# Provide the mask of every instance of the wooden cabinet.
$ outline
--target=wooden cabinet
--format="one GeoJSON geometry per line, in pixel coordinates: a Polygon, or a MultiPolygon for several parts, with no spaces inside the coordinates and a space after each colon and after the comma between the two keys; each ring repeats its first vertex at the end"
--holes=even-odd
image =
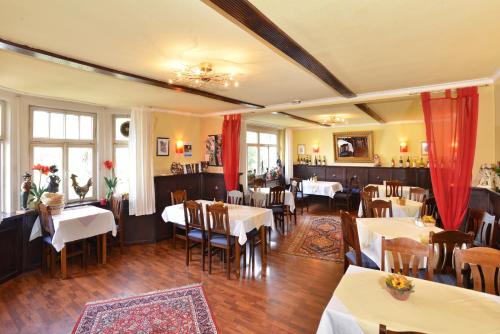
{"type": "Polygon", "coordinates": [[[325,171],[326,173],[325,180],[327,181],[344,183],[346,180],[346,168],[344,167],[327,166],[325,171]]]}
{"type": "Polygon", "coordinates": [[[0,225],[0,283],[16,276],[22,272],[22,218],[20,219],[12,218],[14,219],[4,219],[0,225]]]}
{"type": "Polygon", "coordinates": [[[392,180],[392,170],[387,168],[380,168],[374,167],[369,169],[368,170],[368,183],[371,184],[383,184],[383,181],[388,180],[392,180]]]}

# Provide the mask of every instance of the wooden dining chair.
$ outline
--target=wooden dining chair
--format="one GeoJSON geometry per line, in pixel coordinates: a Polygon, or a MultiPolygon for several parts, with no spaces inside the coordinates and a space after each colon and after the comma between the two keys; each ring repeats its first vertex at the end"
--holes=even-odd
{"type": "Polygon", "coordinates": [[[339,203],[348,211],[350,211],[353,203],[353,200],[359,197],[360,191],[360,186],[358,177],[355,175],[350,178],[348,187],[345,188],[341,191],[335,192],[333,200],[336,209],[339,203]]]}
{"type": "Polygon", "coordinates": [[[254,178],[253,187],[256,188],[262,188],[266,186],[266,182],[265,179],[260,178],[256,178],[255,180],[254,178]]]}
{"type": "Polygon", "coordinates": [[[475,209],[469,209],[469,216],[467,220],[466,227],[467,232],[471,231],[475,234],[474,247],[494,247],[496,235],[495,231],[496,217],[483,210],[475,209]]]}
{"type": "Polygon", "coordinates": [[[81,256],[81,263],[84,268],[86,268],[87,260],[87,240],[83,239],[71,242],[67,242],[62,250],[58,254],[52,244],[52,238],[55,232],[51,214],[50,213],[47,206],[41,203],[38,206],[40,222],[42,229],[42,268],[45,270],[50,267],[50,273],[52,277],[55,275],[55,269],[58,256],[60,253],[61,273],[61,278],[66,279],[67,262],[68,258],[72,258],[77,256],[81,256]]]}
{"type": "Polygon", "coordinates": [[[457,283],[457,287],[463,287],[463,269],[465,264],[469,265],[471,270],[474,290],[491,294],[500,295],[500,250],[487,247],[476,247],[468,249],[457,249],[455,252],[455,264],[457,283]]]}
{"type": "Polygon", "coordinates": [[[208,246],[209,274],[212,274],[212,248],[217,248],[223,250],[225,254],[226,264],[226,271],[227,279],[230,279],[231,262],[234,246],[236,241],[235,237],[230,235],[230,229],[228,207],[218,204],[210,205],[206,204],[206,215],[208,235],[208,246]]]}
{"type": "Polygon", "coordinates": [[[369,194],[369,195],[372,199],[380,197],[379,191],[379,187],[375,185],[368,185],[363,188],[363,192],[369,194]]]}
{"type": "MultiPolygon", "coordinates": [[[[260,243],[260,237],[257,229],[255,229],[246,234],[250,243],[250,252],[249,256],[250,256],[249,260],[252,261],[252,267],[253,265],[254,258],[253,256],[255,249],[260,243]]],[[[255,192],[252,194],[251,205],[254,207],[264,208],[267,207],[267,202],[268,194],[260,192],[255,192]]],[[[267,242],[270,246],[271,234],[271,227],[265,226],[267,236],[267,242]]],[[[267,247],[266,250],[267,252],[267,247]]]]}
{"type": "Polygon", "coordinates": [[[417,202],[424,203],[426,198],[426,190],[422,188],[418,187],[411,187],[409,191],[409,199],[417,202]]]}
{"type": "Polygon", "coordinates": [[[379,327],[379,334],[427,334],[422,332],[408,331],[396,331],[388,330],[386,327],[386,325],[380,324],[379,327]]]}
{"type": "Polygon", "coordinates": [[[227,198],[226,202],[229,204],[243,205],[243,192],[236,190],[232,190],[227,193],[227,198]]]}
{"type": "Polygon", "coordinates": [[[267,205],[267,200],[268,194],[260,192],[253,192],[251,198],[251,205],[254,207],[264,207],[264,209],[267,205]]]}
{"type": "MultiPolygon", "coordinates": [[[[185,227],[174,223],[172,223],[172,230],[173,246],[174,250],[176,247],[176,241],[177,239],[186,240],[186,232],[185,227]]],[[[171,192],[171,205],[176,205],[181,204],[185,201],[187,201],[187,191],[185,190],[177,190],[173,192],[171,192]]]]}
{"type": "Polygon", "coordinates": [[[372,218],[373,216],[372,209],[371,203],[372,205],[373,198],[371,193],[370,192],[366,192],[362,190],[360,195],[361,199],[362,211],[362,217],[367,218],[372,218]]]}
{"type": "Polygon", "coordinates": [[[429,235],[429,243],[432,247],[430,248],[433,253],[433,259],[435,259],[434,276],[434,280],[440,283],[452,285],[456,285],[456,278],[455,271],[453,267],[453,256],[456,248],[461,248],[465,245],[467,248],[471,247],[474,240],[474,236],[472,232],[466,233],[451,230],[449,231],[443,231],[435,233],[431,231],[429,235]]]}
{"type": "Polygon", "coordinates": [[[201,245],[202,266],[202,270],[205,271],[205,254],[207,235],[206,236],[205,222],[203,212],[203,205],[194,201],[185,201],[183,204],[185,221],[186,239],[186,266],[188,266],[192,256],[192,248],[198,245],[201,245]]]}
{"type": "Polygon", "coordinates": [[[385,271],[386,262],[385,259],[386,251],[391,253],[394,265],[392,269],[394,273],[401,273],[406,276],[411,276],[417,278],[423,278],[433,281],[433,266],[431,265],[433,262],[433,254],[430,244],[424,244],[409,238],[401,238],[387,239],[382,236],[381,266],[381,270],[385,271]],[[423,271],[419,271],[419,264],[423,258],[426,258],[426,267],[427,269],[424,275],[423,271]]]}
{"type": "Polygon", "coordinates": [[[402,185],[400,181],[398,180],[389,180],[387,181],[386,182],[386,192],[385,196],[388,197],[402,197],[403,192],[402,191],[402,185]]]}
{"type": "Polygon", "coordinates": [[[268,208],[272,209],[275,223],[276,226],[281,228],[281,233],[285,233],[286,228],[285,215],[286,214],[284,200],[285,195],[285,191],[284,187],[280,186],[277,186],[270,188],[268,199],[268,208]]]}
{"type": "Polygon", "coordinates": [[[342,228],[343,239],[344,249],[344,273],[350,264],[367,268],[379,270],[379,268],[375,262],[373,261],[361,251],[357,227],[356,218],[355,216],[346,211],[341,210],[340,212],[342,228]]]}
{"type": "Polygon", "coordinates": [[[121,195],[119,196],[113,196],[111,199],[111,210],[113,214],[117,228],[117,237],[119,241],[120,253],[123,254],[123,248],[125,235],[124,226],[124,220],[123,199],[121,195]]]}
{"type": "Polygon", "coordinates": [[[372,217],[377,218],[393,217],[392,201],[388,200],[384,200],[379,199],[371,201],[371,205],[372,217]]]}
{"type": "Polygon", "coordinates": [[[305,205],[306,208],[307,213],[309,209],[309,195],[303,193],[303,180],[300,178],[290,178],[290,192],[292,192],[293,193],[296,206],[296,208],[300,207],[301,209],[301,216],[303,213],[303,209],[305,205]]]}

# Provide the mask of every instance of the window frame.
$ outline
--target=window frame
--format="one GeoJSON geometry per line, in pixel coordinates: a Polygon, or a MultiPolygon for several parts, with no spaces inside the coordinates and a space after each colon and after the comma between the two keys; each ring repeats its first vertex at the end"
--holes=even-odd
{"type": "MultiPolygon", "coordinates": [[[[129,148],[129,140],[120,140],[116,139],[116,119],[119,118],[126,118],[131,119],[131,116],[127,114],[113,114],[112,121],[112,147],[113,153],[112,151],[113,162],[117,163],[116,162],[116,149],[119,148],[129,148]]],[[[130,179],[129,177],[129,182],[128,189],[130,192],[130,179]]],[[[113,176],[116,176],[115,172],[113,168],[113,176]]]]}
{"type": "MultiPolygon", "coordinates": [[[[69,203],[78,202],[80,199],[69,199],[70,176],[68,169],[69,149],[75,147],[84,147],[92,149],[92,183],[93,192],[92,196],[84,198],[86,200],[95,201],[98,197],[98,178],[99,178],[97,166],[97,113],[77,111],[49,107],[45,107],[37,105],[33,105],[29,107],[29,121],[30,125],[29,129],[30,133],[30,150],[29,154],[30,168],[35,164],[33,151],[35,146],[40,147],[62,147],[63,151],[63,166],[60,167],[63,183],[63,189],[60,188],[60,193],[64,194],[66,202],[69,203]],[[85,139],[62,139],[40,138],[35,138],[33,135],[33,127],[34,111],[42,111],[60,113],[65,115],[90,116],[92,117],[93,133],[93,140],[85,139]]],[[[49,137],[50,135],[50,128],[49,130],[49,137]]]]}
{"type": "MultiPolygon", "coordinates": [[[[261,163],[260,154],[260,147],[267,147],[269,151],[269,147],[275,147],[278,154],[279,154],[279,130],[275,129],[258,128],[252,127],[247,127],[246,132],[257,132],[257,143],[246,143],[247,156],[246,167],[248,170],[248,147],[257,147],[257,169],[256,171],[257,175],[262,175],[266,170],[260,170],[261,163]],[[264,144],[260,143],[260,134],[263,133],[276,135],[276,144],[264,144]]],[[[247,133],[245,133],[245,141],[246,139],[247,133]]]]}

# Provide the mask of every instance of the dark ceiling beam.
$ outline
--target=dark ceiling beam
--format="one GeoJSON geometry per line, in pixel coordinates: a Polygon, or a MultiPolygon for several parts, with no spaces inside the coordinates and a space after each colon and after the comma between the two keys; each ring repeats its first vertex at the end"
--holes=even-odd
{"type": "MultiPolygon", "coordinates": [[[[313,56],[281,29],[269,19],[252,4],[246,0],[205,0],[205,2],[210,3],[214,5],[279,50],[323,81],[328,85],[345,97],[354,97],[357,95],[347,87],[313,56]]],[[[286,6],[286,1],[283,1],[283,6],[286,6]]]]}
{"type": "Polygon", "coordinates": [[[280,112],[282,111],[276,113],[283,115],[284,115],[299,121],[310,123],[326,127],[332,127],[328,124],[326,124],[316,121],[292,114],[285,112],[280,112]]]}
{"type": "Polygon", "coordinates": [[[118,70],[100,65],[65,56],[52,52],[27,46],[0,38],[0,49],[9,51],[58,64],[85,71],[95,73],[106,75],[115,78],[149,85],[157,87],[169,89],[178,92],[193,94],[211,99],[253,108],[263,108],[265,106],[223,96],[183,85],[171,84],[167,82],[123,71],[118,70]]]}
{"type": "Polygon", "coordinates": [[[380,123],[385,123],[385,120],[381,117],[371,108],[365,103],[354,104],[361,110],[366,114],[372,118],[380,123]]]}

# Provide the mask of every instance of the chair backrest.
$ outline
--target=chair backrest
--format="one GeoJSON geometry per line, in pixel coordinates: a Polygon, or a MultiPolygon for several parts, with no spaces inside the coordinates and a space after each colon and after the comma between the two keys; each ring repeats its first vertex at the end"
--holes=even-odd
{"type": "Polygon", "coordinates": [[[381,324],[379,326],[379,334],[424,334],[426,333],[411,331],[396,331],[388,330],[385,325],[381,324]]]}
{"type": "Polygon", "coordinates": [[[462,271],[463,265],[467,263],[471,269],[474,290],[493,294],[500,295],[500,250],[487,247],[474,247],[476,248],[464,249],[457,249],[455,252],[455,265],[457,281],[457,286],[462,287],[462,271]]]}
{"type": "Polygon", "coordinates": [[[356,219],[353,215],[346,211],[341,210],[340,212],[342,228],[344,248],[345,253],[349,252],[349,246],[355,251],[356,259],[356,266],[362,266],[362,261],[361,252],[358,233],[356,219]]]}
{"type": "Polygon", "coordinates": [[[471,246],[474,239],[473,232],[465,233],[458,231],[453,231],[443,231],[436,233],[431,231],[429,235],[429,243],[434,246],[437,245],[438,251],[437,256],[435,246],[430,249],[434,252],[433,258],[437,258],[435,269],[435,272],[444,273],[454,273],[453,264],[453,256],[455,248],[461,248],[464,244],[468,247],[471,246]]]}
{"type": "Polygon", "coordinates": [[[415,201],[419,202],[424,203],[426,199],[426,190],[422,188],[418,187],[411,187],[409,191],[409,199],[415,201]]]}
{"type": "Polygon", "coordinates": [[[171,192],[171,205],[174,205],[181,204],[185,201],[187,200],[187,191],[185,190],[177,190],[173,192],[171,192]]]}
{"type": "Polygon", "coordinates": [[[242,205],[243,203],[243,193],[240,191],[236,190],[232,190],[227,193],[227,203],[232,204],[242,205]]]}
{"type": "Polygon", "coordinates": [[[268,206],[273,206],[284,205],[285,189],[281,186],[271,187],[270,189],[268,201],[268,206]]]}
{"type": "Polygon", "coordinates": [[[264,187],[265,187],[266,181],[264,179],[260,178],[255,178],[253,183],[253,187],[259,188],[264,187]]]}
{"type": "Polygon", "coordinates": [[[483,217],[475,238],[476,245],[489,247],[493,247],[495,242],[494,238],[496,238],[495,228],[496,222],[496,217],[484,211],[483,217]]]}
{"type": "Polygon", "coordinates": [[[122,196],[113,196],[111,199],[111,210],[114,216],[115,220],[120,220],[122,217],[123,212],[122,211],[122,205],[123,203],[122,196]]]}
{"type": "Polygon", "coordinates": [[[400,181],[398,180],[389,180],[387,181],[386,182],[386,197],[402,197],[402,186],[400,181]]]}
{"type": "Polygon", "coordinates": [[[371,207],[372,215],[374,218],[378,218],[393,217],[392,202],[393,201],[387,200],[383,200],[379,199],[377,200],[373,200],[371,203],[371,207]]]}
{"type": "Polygon", "coordinates": [[[363,217],[367,218],[371,218],[373,217],[372,208],[371,210],[372,198],[373,198],[370,192],[366,192],[362,190],[360,195],[362,208],[363,217]]]}
{"type": "Polygon", "coordinates": [[[203,205],[194,201],[184,201],[183,203],[186,231],[188,232],[192,229],[198,229],[204,232],[205,228],[203,210],[203,205]]]}
{"type": "Polygon", "coordinates": [[[229,238],[230,234],[230,227],[229,220],[228,207],[220,204],[215,204],[211,205],[207,204],[206,206],[207,222],[208,235],[210,239],[213,233],[225,235],[229,238]]]}
{"type": "Polygon", "coordinates": [[[48,235],[53,236],[55,231],[54,232],[54,227],[51,214],[50,214],[47,206],[42,203],[41,202],[38,206],[40,218],[40,220],[43,232],[44,235],[48,235]]]}
{"type": "MultiPolygon", "coordinates": [[[[361,187],[361,185],[359,179],[357,175],[353,175],[350,179],[349,184],[349,188],[350,190],[355,189],[360,189],[361,187]]],[[[378,187],[377,188],[378,190],[378,187]]]]}
{"type": "Polygon", "coordinates": [[[290,191],[292,191],[292,187],[295,187],[297,192],[302,192],[303,190],[303,179],[299,178],[290,178],[290,191]]]}
{"type": "Polygon", "coordinates": [[[252,206],[257,207],[266,207],[267,205],[267,199],[268,195],[266,193],[258,192],[254,192],[252,195],[252,206]]]}
{"type": "Polygon", "coordinates": [[[385,272],[385,252],[387,251],[391,252],[394,265],[394,272],[398,273],[400,272],[406,276],[410,276],[410,268],[411,270],[411,276],[418,278],[419,271],[418,270],[419,264],[423,258],[427,258],[427,268],[426,279],[431,280],[433,279],[433,266],[428,264],[433,263],[432,253],[430,244],[424,244],[409,238],[402,238],[386,239],[383,236],[382,241],[382,265],[381,270],[385,272]]]}
{"type": "Polygon", "coordinates": [[[472,231],[476,235],[478,232],[483,221],[483,219],[485,211],[484,210],[476,209],[469,209],[468,212],[468,216],[466,224],[466,232],[472,231]]]}
{"type": "Polygon", "coordinates": [[[421,217],[426,215],[434,217],[436,221],[439,219],[439,215],[435,198],[434,197],[430,197],[425,199],[423,206],[422,204],[421,213],[421,217]]]}
{"type": "Polygon", "coordinates": [[[371,185],[363,187],[363,191],[368,194],[369,194],[372,199],[380,197],[379,193],[379,189],[378,186],[371,185]]]}

